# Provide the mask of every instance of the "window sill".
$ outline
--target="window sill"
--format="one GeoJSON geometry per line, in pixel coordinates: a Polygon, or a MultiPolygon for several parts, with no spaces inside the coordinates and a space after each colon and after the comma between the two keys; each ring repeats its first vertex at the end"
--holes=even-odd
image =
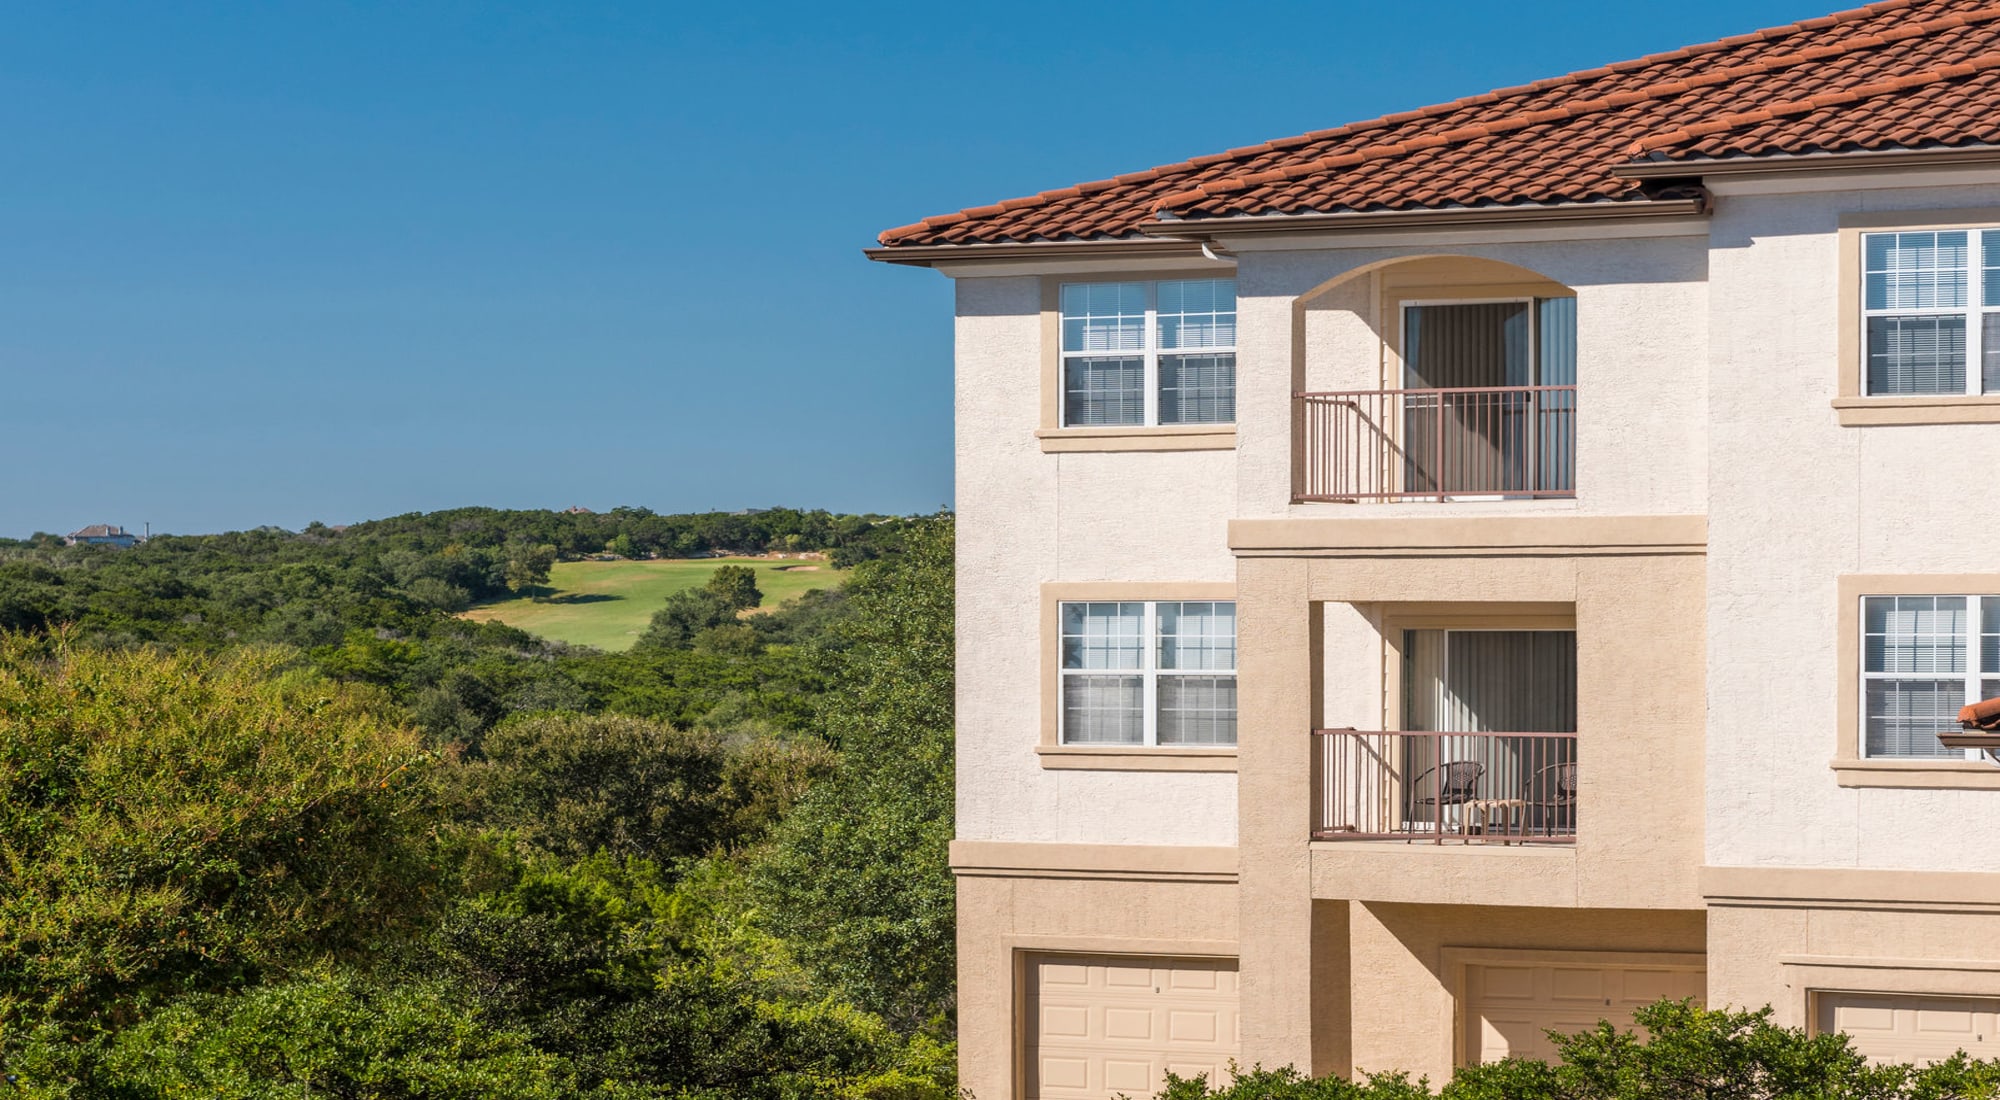
{"type": "Polygon", "coordinates": [[[1842,427],[1866,426],[2000,423],[2000,395],[1923,395],[1916,396],[1876,397],[1844,396],[1835,398],[1832,404],[1842,427]]]}
{"type": "Polygon", "coordinates": [[[1835,773],[1837,784],[1844,788],[2000,790],[2000,766],[1981,761],[1947,760],[1835,759],[1828,764],[1835,773]]]}
{"type": "Polygon", "coordinates": [[[1170,748],[1125,746],[1038,745],[1036,750],[1043,768],[1053,770],[1156,771],[1189,772],[1237,772],[1237,749],[1233,745],[1208,748],[1170,748]]]}
{"type": "Polygon", "coordinates": [[[1234,424],[1206,425],[1082,427],[1040,429],[1036,433],[1044,453],[1085,452],[1226,450],[1235,448],[1236,432],[1234,424]]]}

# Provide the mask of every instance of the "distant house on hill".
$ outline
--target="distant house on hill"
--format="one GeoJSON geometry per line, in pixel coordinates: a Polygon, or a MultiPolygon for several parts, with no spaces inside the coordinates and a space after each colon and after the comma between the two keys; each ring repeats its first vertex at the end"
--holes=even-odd
{"type": "Polygon", "coordinates": [[[65,539],[65,545],[108,545],[123,548],[130,548],[140,541],[139,537],[128,532],[120,526],[104,524],[93,524],[71,533],[65,539]]]}

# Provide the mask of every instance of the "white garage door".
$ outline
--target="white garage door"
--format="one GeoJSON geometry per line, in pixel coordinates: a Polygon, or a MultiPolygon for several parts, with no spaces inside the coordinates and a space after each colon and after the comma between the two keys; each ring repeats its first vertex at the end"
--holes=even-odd
{"type": "Polygon", "coordinates": [[[1945,1058],[1962,1049],[1975,1057],[1985,1059],[2000,1057],[2000,1000],[1827,992],[1817,994],[1817,1026],[1820,1033],[1845,1032],[1851,1037],[1855,1048],[1874,1062],[1927,1063],[1945,1058]]]}
{"type": "Polygon", "coordinates": [[[1594,1028],[1600,1019],[1630,1028],[1634,1009],[1661,999],[1705,998],[1706,971],[1696,967],[1585,965],[1526,963],[1518,965],[1468,965],[1462,1011],[1465,1025],[1464,1050],[1471,1062],[1491,1062],[1513,1055],[1553,1061],[1556,1052],[1545,1031],[1571,1033],[1594,1028]]]}
{"type": "Polygon", "coordinates": [[[1211,1083],[1220,1083],[1238,1049],[1237,967],[1233,961],[1123,957],[1039,956],[1028,959],[1026,996],[1029,1018],[1025,1064],[1028,1100],[1107,1100],[1122,1093],[1135,1098],[1149,1097],[1162,1088],[1166,1071],[1188,1078],[1206,1072],[1211,1083]]]}

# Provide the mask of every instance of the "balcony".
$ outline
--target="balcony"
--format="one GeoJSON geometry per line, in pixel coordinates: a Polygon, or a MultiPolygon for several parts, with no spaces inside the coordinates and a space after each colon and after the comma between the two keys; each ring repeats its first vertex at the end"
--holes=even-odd
{"type": "Polygon", "coordinates": [[[1399,731],[1367,732],[1343,729],[1314,731],[1314,801],[1312,839],[1324,841],[1390,840],[1502,844],[1570,844],[1576,840],[1578,772],[1575,733],[1475,733],[1399,731]]]}
{"type": "Polygon", "coordinates": [[[1294,498],[1300,502],[1439,501],[1471,499],[1545,499],[1574,497],[1576,386],[1548,385],[1296,393],[1295,397],[1294,498]]]}

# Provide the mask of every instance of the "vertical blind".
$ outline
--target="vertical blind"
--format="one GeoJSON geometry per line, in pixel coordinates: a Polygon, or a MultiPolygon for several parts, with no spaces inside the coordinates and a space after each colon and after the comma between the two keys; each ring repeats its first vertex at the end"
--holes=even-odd
{"type": "Polygon", "coordinates": [[[2000,312],[2000,238],[2000,230],[1873,232],[1862,237],[1866,393],[1876,395],[2000,392],[2000,312]]]}
{"type": "Polygon", "coordinates": [[[1574,631],[1493,631],[1415,630],[1406,632],[1406,729],[1446,732],[1574,732],[1576,728],[1576,649],[1574,631]]]}
{"type": "Polygon", "coordinates": [[[2000,596],[1927,595],[1866,597],[1863,601],[1863,749],[1867,757],[1958,758],[1964,751],[1944,747],[1935,734],[1954,725],[1958,710],[1968,703],[2000,695],[2000,596]]]}
{"type": "Polygon", "coordinates": [[[1064,602],[1060,609],[1062,741],[1074,744],[1234,745],[1237,714],[1235,604],[1228,601],[1064,602]]]}

